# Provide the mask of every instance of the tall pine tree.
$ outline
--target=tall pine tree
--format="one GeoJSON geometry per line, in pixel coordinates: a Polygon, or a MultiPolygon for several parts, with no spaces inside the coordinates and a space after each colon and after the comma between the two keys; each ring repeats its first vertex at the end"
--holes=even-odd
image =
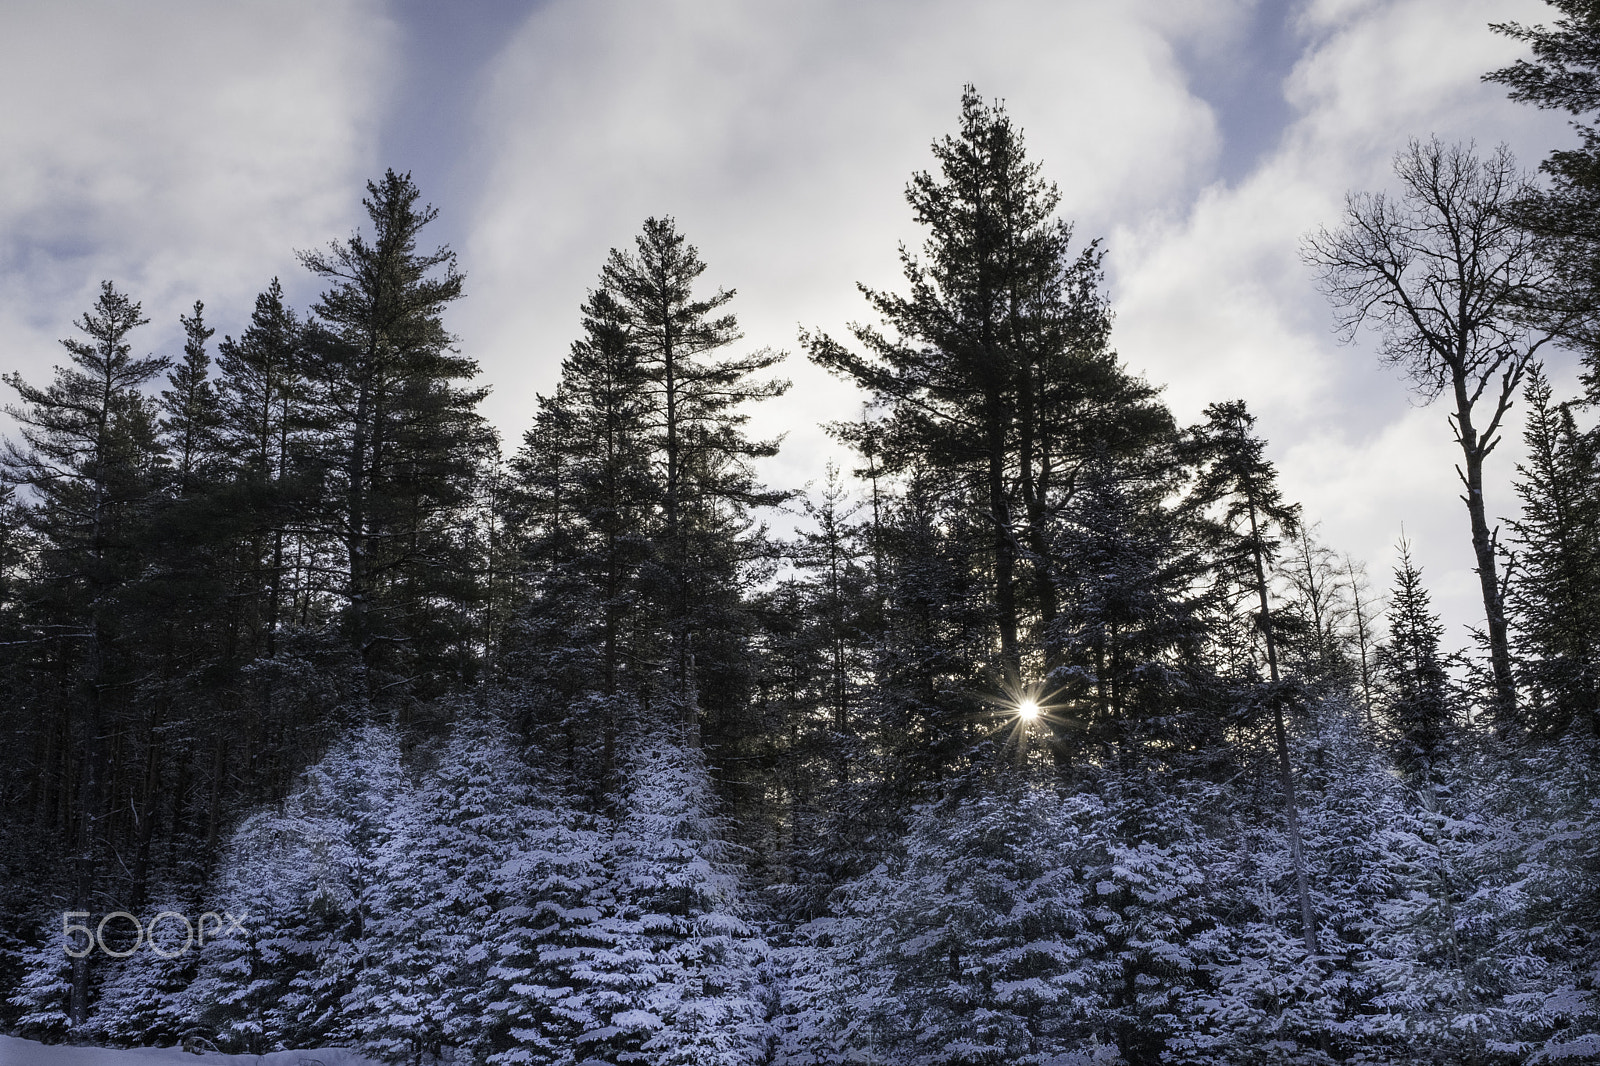
{"type": "MultiPolygon", "coordinates": [[[[128,684],[137,669],[135,634],[128,628],[130,593],[141,575],[140,549],[157,487],[157,412],[141,389],[170,365],[165,358],[134,358],[129,333],[146,322],[140,305],[106,281],[96,304],[76,322],[84,338],[64,340],[71,365],[57,368],[53,383],[40,389],[11,374],[4,379],[18,393],[23,405],[7,409],[20,425],[21,443],[8,440],[3,460],[7,479],[33,493],[26,519],[41,540],[40,622],[53,660],[45,671],[60,678],[54,714],[71,751],[62,755],[59,788],[76,794],[65,799],[75,870],[72,897],[77,910],[93,906],[97,864],[104,856],[111,752],[106,738],[116,735],[127,712],[128,684]],[[76,781],[66,777],[69,766],[76,771],[76,781]]],[[[74,960],[70,1016],[77,1026],[88,1018],[89,958],[74,960]]]]}
{"type": "Polygon", "coordinates": [[[493,437],[475,408],[485,391],[464,385],[479,372],[475,361],[458,353],[442,319],[445,308],[462,295],[464,279],[447,247],[420,254],[416,241],[438,212],[419,204],[420,192],[408,176],[389,170],[379,182],[369,182],[365,206],[373,231],[301,256],[306,268],[329,285],[313,308],[316,328],[309,339],[314,399],[324,418],[315,457],[326,488],[319,505],[321,528],[341,545],[343,574],[337,592],[343,604],[346,635],[364,681],[366,699],[430,692],[442,678],[470,669],[454,657],[468,628],[465,609],[477,594],[462,566],[473,555],[459,550],[473,485],[493,437]]]}
{"type": "Polygon", "coordinates": [[[1215,529],[1218,564],[1224,580],[1234,581],[1259,608],[1253,618],[1263,646],[1270,685],[1262,693],[1270,711],[1279,778],[1300,905],[1301,933],[1307,952],[1318,952],[1317,918],[1311,894],[1299,820],[1297,792],[1285,715],[1291,692],[1280,673],[1279,651],[1267,576],[1283,535],[1292,535],[1299,526],[1299,506],[1284,500],[1276,482],[1276,470],[1264,454],[1265,442],[1253,433],[1255,420],[1242,400],[1211,404],[1206,410],[1207,420],[1196,434],[1195,445],[1203,458],[1200,475],[1193,489],[1194,500],[1219,505],[1218,523],[1215,529]]]}
{"type": "Polygon", "coordinates": [[[1093,453],[1137,454],[1171,431],[1170,417],[1147,385],[1125,373],[1108,347],[1109,314],[1099,290],[1102,254],[1096,243],[1074,254],[1071,225],[1055,216],[1061,197],[1024,153],[1021,134],[1000,104],[987,104],[970,85],[962,95],[960,131],[933,144],[939,172],[915,174],[905,194],[917,221],[929,230],[921,258],[901,250],[909,295],[863,290],[885,326],[855,328],[859,353],[824,335],[806,336],[812,360],[864,387],[890,413],[879,442],[886,470],[901,474],[920,464],[961,481],[971,523],[984,543],[987,594],[997,649],[989,664],[1001,685],[1037,681],[1047,666],[1038,627],[1049,625],[1057,611],[1053,537],[1062,509],[1076,491],[1078,466],[1093,453]]]}
{"type": "Polygon", "coordinates": [[[773,367],[783,356],[770,350],[735,356],[726,350],[741,337],[734,316],[721,312],[735,295],[730,289],[698,296],[695,286],[707,267],[670,218],[649,218],[629,251],[611,250],[600,279],[627,327],[644,378],[659,509],[653,598],[664,607],[666,685],[662,694],[692,738],[700,732],[702,712],[718,738],[730,741],[745,730],[737,711],[750,685],[743,671],[741,581],[763,549],[750,527],[749,508],[777,504],[786,495],[763,488],[756,479],[751,461],[776,454],[777,442],[751,439],[744,428],[750,417],[743,405],[784,394],[788,382],[751,377],[773,367]]]}

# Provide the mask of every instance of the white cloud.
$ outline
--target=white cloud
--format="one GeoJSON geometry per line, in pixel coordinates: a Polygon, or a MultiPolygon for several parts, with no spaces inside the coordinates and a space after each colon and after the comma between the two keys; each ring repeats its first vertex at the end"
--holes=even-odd
{"type": "MultiPolygon", "coordinates": [[[[1442,408],[1415,409],[1404,382],[1377,364],[1369,337],[1344,347],[1330,334],[1331,314],[1296,251],[1301,237],[1319,225],[1336,226],[1346,190],[1387,186],[1392,156],[1408,137],[1476,138],[1483,146],[1506,140],[1531,164],[1566,135],[1560,120],[1505,101],[1502,88],[1479,81],[1482,74],[1515,58],[1519,48],[1485,28],[1491,19],[1539,20],[1544,5],[1428,0],[1318,2],[1302,10],[1300,26],[1306,48],[1284,87],[1296,116],[1276,149],[1237,185],[1213,184],[1198,191],[1183,216],[1119,227],[1112,242],[1119,319],[1115,341],[1129,363],[1170,384],[1169,396],[1181,417],[1195,418],[1206,401],[1241,396],[1250,401],[1278,461],[1283,482],[1334,546],[1373,561],[1375,578],[1386,585],[1392,545],[1404,521],[1447,621],[1455,627],[1482,617],[1465,520],[1453,469],[1456,457],[1442,408]]],[[[1490,506],[1503,515],[1515,509],[1508,481],[1518,451],[1515,425],[1494,460],[1490,506]]]]}
{"type": "Polygon", "coordinates": [[[1435,133],[1447,138],[1521,141],[1541,155],[1551,129],[1560,130],[1560,121],[1540,120],[1532,109],[1506,101],[1503,87],[1481,83],[1484,74],[1520,56],[1523,47],[1488,30],[1489,22],[1545,20],[1550,8],[1537,0],[1397,0],[1357,5],[1313,3],[1302,19],[1303,30],[1314,42],[1285,87],[1290,101],[1303,116],[1295,132],[1298,146],[1316,146],[1348,174],[1359,175],[1379,161],[1389,159],[1398,140],[1435,133]]]}
{"type": "MultiPolygon", "coordinates": [[[[913,171],[931,166],[929,143],[954,128],[962,82],[972,81],[986,97],[1003,97],[1087,235],[1122,213],[1176,198],[1218,151],[1210,109],[1189,94],[1167,33],[1172,25],[1199,27],[1218,5],[961,3],[615,4],[566,2],[541,7],[503,51],[483,113],[482,142],[495,145],[465,256],[473,293],[456,325],[498,388],[489,411],[514,436],[527,424],[530,388],[549,388],[577,324],[576,308],[609,247],[627,243],[649,214],[673,214],[710,266],[708,282],[740,289],[735,305],[751,346],[794,347],[797,323],[837,333],[867,310],[852,284],[898,285],[897,243],[920,240],[901,192],[913,171]]],[[[851,415],[854,394],[795,356],[785,371],[797,381],[789,402],[758,417],[792,436],[772,477],[794,484],[821,473],[819,420],[851,415]]]]}
{"type": "Polygon", "coordinates": [[[158,346],[176,334],[176,316],[197,298],[206,300],[213,322],[234,331],[256,293],[275,272],[292,288],[299,280],[292,250],[344,235],[356,220],[361,182],[371,165],[377,116],[387,79],[394,30],[376,4],[366,0],[237,4],[80,2],[6,4],[0,24],[0,196],[0,335],[9,368],[42,381],[61,354],[57,343],[106,277],[140,300],[156,325],[136,340],[141,348],[158,346]]]}

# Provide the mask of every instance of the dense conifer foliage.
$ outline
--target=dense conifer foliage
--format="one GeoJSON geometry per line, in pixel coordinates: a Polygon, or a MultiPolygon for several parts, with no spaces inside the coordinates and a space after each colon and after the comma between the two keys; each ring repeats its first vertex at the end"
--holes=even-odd
{"type": "MultiPolygon", "coordinates": [[[[1187,428],[1113,350],[1101,246],[1075,234],[1006,109],[967,88],[957,125],[905,192],[925,244],[902,254],[904,291],[863,291],[873,317],[847,340],[803,332],[806,356],[864,389],[865,405],[828,426],[855,459],[800,492],[762,484],[762,410],[785,392],[777,351],[745,344],[726,290],[673,219],[655,216],[600,264],[556,383],[505,460],[478,409],[477,367],[446,326],[467,285],[450,250],[420,251],[434,213],[405,174],[369,184],[364,230],[301,259],[325,291],[298,309],[275,278],[221,342],[201,303],[182,317],[183,353],[137,358],[141,305],[108,281],[48,385],[17,378],[0,497],[0,1023],[33,1039],[262,1052],[345,1043],[389,1062],[646,1066],[767,1064],[1548,1063],[1600,1056],[1600,481],[1589,394],[1560,399],[1532,355],[1547,334],[1591,361],[1570,245],[1513,224],[1510,162],[1419,141],[1401,160],[1417,218],[1464,209],[1521,271],[1516,292],[1494,287],[1472,325],[1405,310],[1410,279],[1361,273],[1394,247],[1326,233],[1311,247],[1352,322],[1376,313],[1390,328],[1388,353],[1430,390],[1451,392],[1487,612],[1484,648],[1452,651],[1405,545],[1386,599],[1286,495],[1246,402],[1222,398],[1187,428]],[[1529,406],[1516,512],[1494,540],[1481,472],[1518,387],[1529,406]]],[[[1594,22],[1571,4],[1560,31],[1516,30],[1554,64],[1594,22]]],[[[1447,259],[1442,292],[1467,297],[1477,261],[1447,259]]],[[[1387,201],[1355,198],[1349,221],[1400,224],[1387,201]]]]}

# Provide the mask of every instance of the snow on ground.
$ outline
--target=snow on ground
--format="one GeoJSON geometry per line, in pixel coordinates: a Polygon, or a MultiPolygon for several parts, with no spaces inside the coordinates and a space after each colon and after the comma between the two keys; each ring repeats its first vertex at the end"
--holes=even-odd
{"type": "Polygon", "coordinates": [[[350,1049],[336,1048],[274,1052],[259,1056],[215,1053],[199,1054],[186,1053],[177,1047],[125,1049],[42,1044],[19,1038],[0,1035],[0,1066],[379,1066],[375,1062],[350,1049]]]}

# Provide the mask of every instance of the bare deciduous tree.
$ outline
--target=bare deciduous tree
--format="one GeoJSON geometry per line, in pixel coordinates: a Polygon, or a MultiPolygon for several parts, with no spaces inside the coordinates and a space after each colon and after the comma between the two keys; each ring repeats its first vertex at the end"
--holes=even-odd
{"type": "Polygon", "coordinates": [[[1496,533],[1487,522],[1483,483],[1483,464],[1499,442],[1503,423],[1530,360],[1551,335],[1529,331],[1516,314],[1548,280],[1533,239],[1507,216],[1507,209],[1530,190],[1529,183],[1504,145],[1482,158],[1470,143],[1447,145],[1434,138],[1410,143],[1394,160],[1400,194],[1354,193],[1347,196],[1343,224],[1336,230],[1321,229],[1304,241],[1302,257],[1319,271],[1322,289],[1335,307],[1340,334],[1350,341],[1365,324],[1381,332],[1383,361],[1405,372],[1426,404],[1447,393],[1454,406],[1448,419],[1463,456],[1456,472],[1463,484],[1486,619],[1497,714],[1504,724],[1515,712],[1515,694],[1501,586],[1496,573],[1496,533]]]}

